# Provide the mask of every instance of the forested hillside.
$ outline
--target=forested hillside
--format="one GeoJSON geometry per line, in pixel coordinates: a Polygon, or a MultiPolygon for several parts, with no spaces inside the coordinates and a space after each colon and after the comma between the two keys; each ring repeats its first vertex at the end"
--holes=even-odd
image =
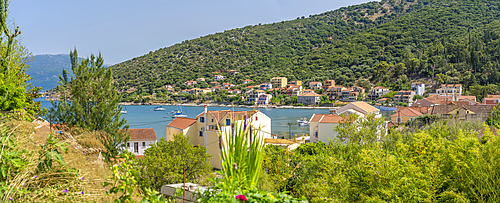
{"type": "Polygon", "coordinates": [[[380,82],[397,90],[409,88],[410,79],[429,78],[435,81],[455,83],[464,82],[468,85],[476,84],[497,83],[500,78],[499,65],[500,33],[499,28],[500,2],[483,0],[467,1],[452,0],[446,1],[403,1],[385,0],[347,7],[325,13],[272,24],[249,26],[202,37],[161,49],[116,65],[112,66],[117,84],[124,89],[134,88],[140,86],[150,90],[166,84],[174,84],[179,85],[186,80],[201,77],[211,77],[215,71],[223,72],[233,69],[242,72],[228,81],[238,84],[248,77],[262,83],[275,76],[285,76],[292,80],[297,79],[307,81],[333,79],[339,84],[350,86],[360,79],[368,79],[375,83],[380,82]]]}

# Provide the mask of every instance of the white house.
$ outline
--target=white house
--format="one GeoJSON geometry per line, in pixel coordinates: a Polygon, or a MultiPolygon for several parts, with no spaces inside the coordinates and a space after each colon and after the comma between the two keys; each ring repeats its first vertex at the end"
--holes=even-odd
{"type": "Polygon", "coordinates": [[[416,92],[417,95],[423,96],[425,93],[425,84],[421,82],[415,82],[411,84],[411,89],[416,92]]]}
{"type": "Polygon", "coordinates": [[[157,137],[153,128],[148,128],[146,129],[128,129],[128,130],[130,134],[130,139],[128,143],[127,141],[126,147],[127,151],[131,151],[134,155],[139,156],[143,156],[146,149],[150,147],[151,144],[155,144],[157,141],[157,137]]]}
{"type": "Polygon", "coordinates": [[[330,114],[313,114],[313,115],[310,120],[310,141],[314,143],[321,141],[325,143],[329,143],[329,139],[333,140],[337,138],[339,132],[335,131],[335,127],[342,121],[342,116],[330,114]]]}
{"type": "Polygon", "coordinates": [[[224,76],[222,75],[215,75],[214,78],[214,80],[224,80],[224,76]]]}

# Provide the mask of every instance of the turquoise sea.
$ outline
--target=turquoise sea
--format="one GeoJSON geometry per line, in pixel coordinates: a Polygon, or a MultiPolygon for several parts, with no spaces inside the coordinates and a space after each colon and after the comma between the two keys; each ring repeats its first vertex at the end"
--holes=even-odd
{"type": "MultiPolygon", "coordinates": [[[[131,129],[144,128],[154,128],[158,139],[166,137],[166,126],[174,119],[168,114],[173,110],[182,109],[183,113],[187,115],[189,118],[193,118],[197,115],[203,112],[203,107],[189,106],[163,106],[167,111],[154,111],[153,109],[158,106],[140,105],[133,105],[131,106],[124,106],[128,112],[122,115],[127,121],[131,129]]],[[[307,117],[309,120],[313,114],[325,114],[330,111],[327,109],[287,109],[265,108],[256,108],[258,109],[271,118],[271,126],[272,134],[276,134],[280,137],[289,138],[298,135],[309,134],[309,126],[298,126],[297,122],[300,118],[307,117]],[[288,123],[293,124],[289,127],[288,123]]],[[[208,111],[224,110],[233,109],[228,107],[208,107],[208,111]]],[[[50,107],[51,105],[49,101],[38,100],[41,101],[42,107],[50,107]]],[[[395,112],[392,111],[383,111],[382,113],[386,118],[395,112]]],[[[246,111],[251,110],[250,108],[233,108],[237,111],[246,111]]]]}

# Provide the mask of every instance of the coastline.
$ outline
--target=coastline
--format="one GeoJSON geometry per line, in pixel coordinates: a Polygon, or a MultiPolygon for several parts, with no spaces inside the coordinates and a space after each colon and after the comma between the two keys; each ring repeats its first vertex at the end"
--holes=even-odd
{"type": "Polygon", "coordinates": [[[232,105],[205,103],[195,104],[197,103],[183,103],[179,104],[165,103],[141,103],[123,102],[118,103],[123,106],[137,106],[146,105],[167,106],[189,106],[202,107],[207,104],[207,107],[226,107],[233,108],[231,107],[242,108],[267,108],[288,109],[335,109],[340,107],[326,107],[296,106],[287,106],[265,105],[256,105],[252,106],[242,105],[232,105]]]}

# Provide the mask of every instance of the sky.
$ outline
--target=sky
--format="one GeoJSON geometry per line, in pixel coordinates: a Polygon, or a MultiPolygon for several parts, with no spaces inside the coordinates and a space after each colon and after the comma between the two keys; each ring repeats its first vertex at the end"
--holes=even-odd
{"type": "Polygon", "coordinates": [[[368,2],[367,0],[153,0],[83,0],[11,0],[9,7],[9,17],[11,25],[16,24],[22,32],[22,43],[33,55],[44,54],[67,54],[76,47],[80,56],[85,58],[91,54],[101,53],[107,65],[116,64],[180,42],[219,32],[249,25],[264,24],[289,20],[333,10],[343,7],[368,2]]]}

